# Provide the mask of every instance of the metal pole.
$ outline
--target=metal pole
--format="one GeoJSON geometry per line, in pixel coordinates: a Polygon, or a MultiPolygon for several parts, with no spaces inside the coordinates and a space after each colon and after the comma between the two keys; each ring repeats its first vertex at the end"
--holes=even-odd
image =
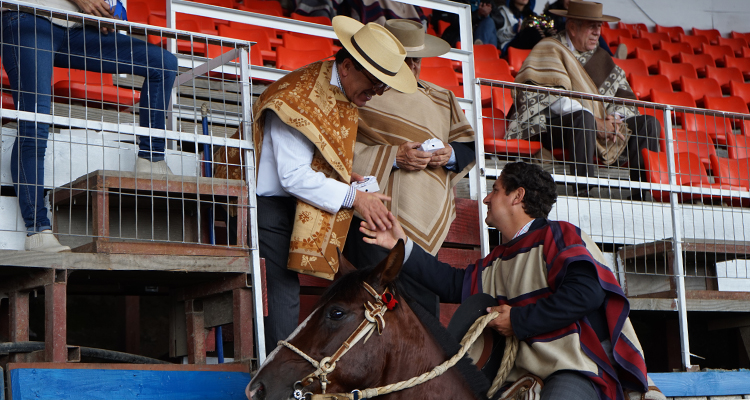
{"type": "Polygon", "coordinates": [[[689,370],[691,366],[690,361],[690,357],[686,300],[685,278],[683,266],[682,249],[682,229],[681,225],[682,219],[682,210],[679,201],[677,183],[672,126],[671,117],[673,109],[671,106],[667,105],[664,111],[664,124],[665,128],[669,179],[669,183],[671,187],[670,194],[670,202],[672,217],[672,227],[673,233],[672,240],[672,244],[674,255],[673,261],[674,263],[673,267],[677,288],[677,307],[680,331],[681,356],[684,369],[689,370]]]}

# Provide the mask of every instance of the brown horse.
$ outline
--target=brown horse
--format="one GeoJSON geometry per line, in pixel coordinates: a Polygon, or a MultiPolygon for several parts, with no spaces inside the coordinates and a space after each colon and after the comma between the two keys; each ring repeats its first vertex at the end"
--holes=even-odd
{"type": "MultiPolygon", "coordinates": [[[[326,393],[345,393],[388,385],[414,377],[429,371],[457,352],[459,347],[439,325],[436,319],[423,316],[426,312],[415,303],[411,308],[397,287],[396,278],[401,270],[404,254],[403,242],[399,242],[386,259],[373,269],[351,272],[340,277],[323,296],[314,311],[287,340],[290,346],[279,346],[269,357],[248,385],[247,392],[249,400],[268,400],[295,399],[294,390],[298,389],[297,398],[310,393],[321,394],[321,380],[328,382],[326,393]],[[352,332],[361,330],[367,308],[372,320],[379,320],[378,311],[382,309],[382,319],[375,328],[347,350],[344,342],[351,343],[352,332]],[[318,368],[311,362],[338,355],[343,351],[344,355],[336,361],[333,369],[319,378],[307,379],[318,368]],[[391,301],[390,293],[397,303],[391,301]],[[375,298],[384,295],[383,300],[375,298]]],[[[478,377],[479,373],[465,357],[457,366],[448,370],[442,375],[415,387],[385,395],[383,399],[483,399],[488,385],[478,377]]],[[[340,257],[342,271],[351,267],[346,260],[340,257]]]]}

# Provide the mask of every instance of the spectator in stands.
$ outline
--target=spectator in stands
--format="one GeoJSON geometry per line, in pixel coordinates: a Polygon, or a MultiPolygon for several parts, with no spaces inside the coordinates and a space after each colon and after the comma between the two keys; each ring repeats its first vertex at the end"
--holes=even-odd
{"type": "MultiPolygon", "coordinates": [[[[475,44],[490,44],[497,47],[497,29],[494,21],[490,16],[493,9],[493,3],[489,1],[473,0],[457,0],[460,2],[470,4],[471,8],[472,18],[473,36],[475,44]]],[[[460,26],[457,14],[437,10],[433,10],[432,20],[431,22],[434,26],[438,26],[441,20],[449,23],[449,26],[442,32],[442,39],[449,43],[450,46],[455,47],[460,37],[460,26]]]]}
{"type": "MultiPolygon", "coordinates": [[[[66,20],[45,17],[26,12],[4,9],[2,13],[2,63],[8,75],[16,107],[21,111],[49,114],[51,106],[51,82],[54,66],[108,73],[126,73],[145,77],[140,101],[140,126],[165,129],[165,113],[177,71],[177,59],[171,53],[133,37],[114,32],[113,30],[66,20]]],[[[27,230],[25,249],[46,252],[68,251],[69,247],[61,245],[53,234],[44,201],[44,161],[49,131],[49,124],[33,121],[19,121],[17,138],[12,155],[12,173],[21,211],[27,230]]],[[[145,137],[139,137],[139,151],[135,169],[139,173],[169,173],[164,159],[165,139],[145,137]]],[[[31,6],[51,7],[73,12],[81,12],[99,17],[116,18],[106,0],[33,0],[31,6]]]]}
{"type": "MultiPolygon", "coordinates": [[[[389,90],[361,107],[353,171],[363,176],[374,175],[377,179],[381,193],[393,199],[385,204],[404,225],[412,238],[430,253],[437,254],[455,216],[453,188],[475,163],[474,133],[453,92],[419,79],[422,58],[439,56],[451,50],[447,42],[424,32],[422,25],[413,20],[387,20],[385,26],[407,49],[406,61],[418,83],[417,92],[409,94],[389,90]],[[441,141],[445,147],[432,153],[421,150],[422,142],[433,138],[441,141]]],[[[361,219],[355,215],[344,250],[345,255],[358,269],[376,265],[389,253],[382,248],[364,243],[359,228],[361,219]]],[[[428,310],[435,311],[439,304],[431,292],[417,297],[428,310]]]]}
{"type": "MultiPolygon", "coordinates": [[[[639,115],[637,107],[611,102],[572,99],[542,92],[518,90],[515,95],[514,105],[505,139],[540,140],[546,149],[564,148],[572,161],[571,174],[583,177],[596,177],[595,157],[605,165],[628,163],[633,181],[645,180],[641,148],[657,151],[660,125],[655,117],[639,115]]],[[[571,0],[568,11],[554,10],[550,11],[567,17],[566,29],[555,36],[543,40],[533,49],[516,77],[515,82],[628,99],[636,99],[622,69],[615,65],[611,56],[598,46],[602,21],[619,21],[616,17],[602,15],[602,4],[592,2],[571,0]]],[[[589,187],[584,183],[577,185],[578,196],[588,196],[589,187]]],[[[641,190],[633,190],[632,199],[642,199],[641,190]]]]}
{"type": "Polygon", "coordinates": [[[416,81],[405,63],[406,51],[394,36],[380,25],[372,23],[364,25],[348,17],[338,16],[333,19],[333,28],[343,47],[333,60],[314,63],[292,72],[270,85],[254,104],[253,140],[257,153],[257,191],[259,243],[260,256],[265,258],[269,314],[265,321],[265,334],[269,352],[281,340],[289,336],[297,326],[299,311],[299,288],[298,271],[331,278],[338,267],[337,249],[344,245],[353,211],[357,211],[372,229],[385,229],[391,226],[387,210],[382,202],[390,198],[377,193],[358,192],[349,182],[362,178],[352,172],[352,162],[358,122],[358,109],[390,87],[396,90],[410,93],[416,91],[416,81]]]}
{"type": "Polygon", "coordinates": [[[420,7],[392,0],[345,0],[343,5],[340,7],[340,11],[365,24],[372,22],[384,25],[385,21],[391,19],[409,19],[426,25],[427,19],[420,7]]]}
{"type": "MultiPolygon", "coordinates": [[[[558,32],[565,30],[566,16],[560,15],[550,12],[550,10],[567,10],[569,5],[570,0],[558,0],[551,4],[547,3],[543,12],[543,17],[548,18],[552,21],[553,29],[558,32]]],[[[615,56],[609,47],[604,37],[600,36],[599,41],[599,45],[611,55],[615,56]]],[[[627,54],[627,50],[624,44],[618,47],[618,52],[616,58],[626,59],[627,54]]]]}
{"type": "Polygon", "coordinates": [[[522,49],[530,49],[543,38],[547,36],[545,31],[546,27],[541,26],[543,21],[539,16],[534,13],[535,0],[506,0],[506,4],[499,7],[494,7],[490,15],[493,19],[497,30],[498,47],[505,55],[509,46],[522,49]]]}
{"type": "Polygon", "coordinates": [[[455,268],[438,260],[412,241],[396,218],[392,216],[393,228],[385,231],[372,231],[362,224],[361,231],[367,235],[366,241],[390,249],[400,240],[407,242],[402,272],[423,283],[438,294],[444,302],[458,303],[479,292],[491,295],[500,304],[486,309],[500,313],[488,326],[505,336],[514,336],[520,341],[514,366],[508,378],[514,380],[529,372],[544,380],[540,399],[578,400],[623,399],[623,389],[642,393],[650,391],[643,352],[630,320],[628,301],[598,247],[581,229],[567,222],[547,220],[548,215],[556,201],[556,184],[550,175],[537,165],[518,162],[506,164],[491,191],[483,201],[488,207],[487,224],[500,230],[502,243],[482,260],[463,269],[455,268]]]}

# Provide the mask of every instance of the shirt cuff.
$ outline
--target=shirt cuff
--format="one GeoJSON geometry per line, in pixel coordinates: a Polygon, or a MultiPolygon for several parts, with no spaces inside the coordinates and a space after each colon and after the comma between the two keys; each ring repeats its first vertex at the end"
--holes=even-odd
{"type": "Polygon", "coordinates": [[[455,172],[456,166],[456,155],[455,151],[451,145],[447,144],[451,149],[451,154],[449,160],[444,167],[445,168],[449,170],[454,170],[455,172]]]}
{"type": "Polygon", "coordinates": [[[414,243],[412,240],[407,237],[405,243],[404,263],[408,260],[412,252],[414,243]]]}
{"type": "Polygon", "coordinates": [[[342,204],[342,208],[352,208],[356,195],[357,190],[355,187],[350,185],[342,204]]]}

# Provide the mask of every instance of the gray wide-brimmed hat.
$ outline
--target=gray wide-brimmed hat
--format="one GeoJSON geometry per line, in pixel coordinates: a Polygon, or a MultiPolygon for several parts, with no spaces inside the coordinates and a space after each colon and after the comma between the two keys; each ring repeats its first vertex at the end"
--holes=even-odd
{"type": "Polygon", "coordinates": [[[436,57],[445,54],[450,50],[450,46],[446,41],[432,35],[426,34],[423,25],[415,21],[404,19],[392,19],[385,22],[385,28],[391,32],[402,44],[407,52],[407,57],[414,58],[436,57]]]}
{"type": "Polygon", "coordinates": [[[417,88],[417,82],[412,72],[404,61],[407,53],[403,46],[395,36],[381,25],[374,23],[369,23],[365,25],[358,21],[345,16],[337,16],[331,21],[336,35],[346,50],[368,71],[383,83],[403,93],[414,93],[417,88]]]}
{"type": "Polygon", "coordinates": [[[608,15],[602,15],[603,5],[597,2],[571,0],[567,10],[560,10],[554,9],[548,11],[554,14],[568,18],[604,22],[616,22],[620,21],[620,18],[608,15]]]}

